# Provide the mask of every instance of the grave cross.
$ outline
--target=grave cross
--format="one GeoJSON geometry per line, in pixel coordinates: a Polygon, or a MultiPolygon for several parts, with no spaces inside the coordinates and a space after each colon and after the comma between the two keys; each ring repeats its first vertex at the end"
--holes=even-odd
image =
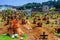
{"type": "Polygon", "coordinates": [[[43,37],[39,39],[43,40],[47,40],[46,36],[49,36],[45,34],[45,33],[44,31],[42,35],[39,35],[43,37]]]}

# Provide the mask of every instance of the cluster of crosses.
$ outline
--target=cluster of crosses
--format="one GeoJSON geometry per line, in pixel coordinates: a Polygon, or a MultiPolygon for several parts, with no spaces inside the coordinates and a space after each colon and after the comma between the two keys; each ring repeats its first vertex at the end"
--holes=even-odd
{"type": "MultiPolygon", "coordinates": [[[[49,19],[53,19],[55,20],[54,23],[57,24],[59,24],[58,20],[56,20],[55,19],[58,19],[60,17],[58,16],[54,17],[56,16],[52,16],[56,14],[48,14],[48,13],[44,15],[42,14],[43,15],[40,19],[40,16],[38,16],[32,15],[36,17],[33,19],[33,24],[36,24],[36,22],[39,28],[40,26],[41,28],[43,23],[40,21],[41,19],[47,23],[45,24],[49,24],[50,23],[49,19]],[[38,24],[37,22],[38,20],[39,21],[38,24]],[[49,15],[49,16],[48,17],[48,15],[49,15]]],[[[27,16],[23,13],[16,13],[16,12],[12,14],[3,14],[3,18],[5,22],[6,20],[8,25],[9,21],[14,19],[19,20],[24,16],[27,16]]],[[[43,37],[44,38],[41,38],[39,39],[46,40],[48,39],[46,38],[45,37],[49,35],[45,35],[45,32],[43,32],[43,35],[39,35],[43,37]]],[[[60,20],[59,19],[59,21],[60,21],[60,20]]],[[[60,29],[59,28],[59,30],[60,30],[60,29]]]]}
{"type": "Polygon", "coordinates": [[[9,13],[11,14],[6,13],[2,13],[2,17],[3,15],[2,20],[7,22],[8,25],[9,21],[14,19],[19,20],[26,15],[22,12],[23,13],[17,12],[13,12],[15,13],[9,13]]]}

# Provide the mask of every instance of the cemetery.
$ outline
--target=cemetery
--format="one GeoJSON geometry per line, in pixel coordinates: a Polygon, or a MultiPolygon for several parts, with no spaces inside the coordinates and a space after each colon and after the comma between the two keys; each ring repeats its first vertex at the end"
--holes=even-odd
{"type": "Polygon", "coordinates": [[[5,2],[5,1],[8,1],[6,0],[4,1],[4,3],[3,2],[2,0],[1,0],[0,7],[0,40],[60,40],[60,0],[52,0],[44,1],[43,3],[43,0],[41,4],[41,0],[35,1],[37,0],[30,1],[32,0],[27,1],[27,0],[26,1],[22,1],[22,0],[21,1],[19,0],[19,3],[18,0],[16,1],[12,0],[14,1],[10,0],[7,2],[5,2]]]}
{"type": "MultiPolygon", "coordinates": [[[[1,14],[0,19],[0,27],[1,25],[0,30],[0,35],[3,35],[2,38],[5,36],[7,36],[8,39],[6,40],[10,39],[8,40],[56,40],[56,38],[60,38],[60,16],[59,12],[38,12],[24,11],[14,11],[16,12],[12,12],[12,14],[7,12],[3,12],[3,14],[1,14]],[[28,13],[28,14],[27,15],[27,13],[28,13]],[[56,13],[57,13],[57,14],[56,15],[56,13]]],[[[5,40],[4,38],[3,40],[5,40]]],[[[1,40],[2,40],[2,39],[1,38],[1,40]]]]}

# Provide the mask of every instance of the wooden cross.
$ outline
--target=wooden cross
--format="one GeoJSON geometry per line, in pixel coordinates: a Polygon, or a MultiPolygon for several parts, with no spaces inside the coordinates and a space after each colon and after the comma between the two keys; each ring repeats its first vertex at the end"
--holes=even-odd
{"type": "Polygon", "coordinates": [[[47,40],[46,36],[49,36],[45,34],[45,33],[44,31],[42,35],[39,35],[43,37],[39,39],[43,40],[47,40]]]}

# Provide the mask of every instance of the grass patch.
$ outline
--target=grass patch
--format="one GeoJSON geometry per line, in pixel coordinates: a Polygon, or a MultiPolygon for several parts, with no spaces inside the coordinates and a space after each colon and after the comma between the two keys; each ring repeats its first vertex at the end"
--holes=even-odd
{"type": "Polygon", "coordinates": [[[55,34],[55,35],[60,37],[60,33],[58,33],[53,30],[52,29],[51,33],[55,34]]]}
{"type": "Polygon", "coordinates": [[[29,35],[25,34],[23,36],[23,40],[27,40],[28,36],[29,35]]]}
{"type": "Polygon", "coordinates": [[[31,21],[34,19],[30,17],[29,16],[28,20],[31,21]]]}
{"type": "Polygon", "coordinates": [[[40,14],[36,14],[35,16],[41,16],[43,14],[38,13],[40,14]]]}
{"type": "Polygon", "coordinates": [[[45,24],[47,26],[50,24],[45,24]]]}
{"type": "MultiPolygon", "coordinates": [[[[18,38],[16,38],[12,39],[11,37],[4,35],[0,35],[0,40],[18,40],[18,38]]],[[[23,40],[28,40],[28,36],[29,35],[25,34],[21,37],[23,37],[23,40]]]]}
{"type": "Polygon", "coordinates": [[[0,16],[1,19],[3,17],[1,16],[0,16]]]}
{"type": "Polygon", "coordinates": [[[0,27],[4,26],[2,25],[4,24],[0,23],[0,27]]]}
{"type": "Polygon", "coordinates": [[[12,39],[11,37],[4,35],[0,35],[0,40],[19,40],[16,38],[12,39]]]}

